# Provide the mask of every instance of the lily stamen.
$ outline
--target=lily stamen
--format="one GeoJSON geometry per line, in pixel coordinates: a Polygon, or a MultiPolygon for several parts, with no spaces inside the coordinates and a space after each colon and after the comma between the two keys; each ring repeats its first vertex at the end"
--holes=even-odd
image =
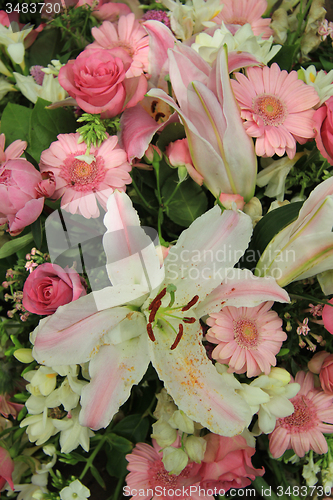
{"type": "Polygon", "coordinates": [[[179,327],[179,331],[174,342],[170,348],[170,350],[174,350],[176,348],[180,341],[183,335],[183,326],[180,322],[179,327]]]}
{"type": "Polygon", "coordinates": [[[161,300],[158,300],[156,303],[154,298],[154,304],[151,310],[149,317],[149,323],[152,323],[154,320],[157,312],[161,305],[161,300]]]}
{"type": "Polygon", "coordinates": [[[148,308],[148,310],[152,310],[155,306],[155,304],[163,298],[166,294],[166,286],[153,300],[150,304],[148,308]]]}
{"type": "Polygon", "coordinates": [[[147,326],[147,332],[149,337],[152,342],[155,342],[155,338],[152,327],[151,323],[148,323],[147,326]]]}
{"type": "Polygon", "coordinates": [[[188,304],[186,305],[181,309],[183,312],[189,310],[192,306],[196,304],[199,299],[199,297],[200,296],[196,295],[188,302],[188,304]]]}

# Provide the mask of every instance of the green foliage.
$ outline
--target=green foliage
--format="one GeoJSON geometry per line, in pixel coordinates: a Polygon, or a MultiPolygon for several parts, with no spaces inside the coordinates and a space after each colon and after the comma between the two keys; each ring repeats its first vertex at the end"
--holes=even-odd
{"type": "Polygon", "coordinates": [[[52,59],[57,59],[57,55],[61,34],[60,30],[55,29],[53,30],[46,30],[39,34],[37,39],[32,46],[29,52],[29,60],[30,66],[36,65],[40,65],[46,67],[50,63],[52,59]]]}
{"type": "Polygon", "coordinates": [[[181,226],[188,227],[193,221],[207,210],[208,201],[204,191],[192,179],[188,179],[180,184],[176,192],[172,198],[176,185],[174,178],[169,177],[162,188],[162,193],[166,206],[166,213],[172,221],[181,226]]]}
{"type": "Polygon", "coordinates": [[[57,134],[75,132],[76,128],[76,123],[72,113],[62,108],[52,109],[45,109],[51,103],[39,98],[36,103],[31,115],[31,119],[29,133],[29,152],[38,164],[39,163],[41,152],[49,148],[49,147],[52,142],[57,140],[57,134]]]}
{"type": "Polygon", "coordinates": [[[120,121],[119,117],[112,119],[101,120],[100,115],[94,115],[87,113],[83,113],[82,116],[77,119],[77,123],[86,122],[86,124],[78,128],[77,131],[81,136],[81,142],[85,142],[87,144],[88,148],[92,145],[99,147],[103,141],[107,139],[107,131],[111,135],[115,135],[119,130],[120,125],[120,121]]]}
{"type": "Polygon", "coordinates": [[[0,259],[3,259],[17,252],[23,248],[24,248],[30,243],[33,241],[33,235],[34,234],[30,233],[23,236],[17,237],[5,243],[0,249],[0,259]]]}
{"type": "Polygon", "coordinates": [[[28,142],[29,136],[30,121],[32,113],[32,109],[16,104],[9,102],[3,112],[1,119],[1,132],[5,133],[6,139],[6,147],[14,141],[19,139],[24,140],[28,142]]]}

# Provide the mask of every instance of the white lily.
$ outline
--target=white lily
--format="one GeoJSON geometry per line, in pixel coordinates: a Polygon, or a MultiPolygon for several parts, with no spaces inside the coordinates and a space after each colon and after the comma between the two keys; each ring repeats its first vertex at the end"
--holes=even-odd
{"type": "Polygon", "coordinates": [[[291,282],[308,278],[333,268],[333,238],[332,227],[333,205],[333,178],[331,177],[318,185],[312,192],[300,210],[298,218],[279,232],[269,243],[265,249],[257,265],[256,274],[260,276],[274,276],[280,286],[285,286],[291,282]]]}
{"type": "Polygon", "coordinates": [[[182,233],[176,245],[170,249],[162,267],[152,242],[140,226],[139,220],[128,195],[115,191],[108,200],[108,211],[104,220],[107,230],[103,241],[107,259],[107,271],[113,286],[89,294],[58,309],[53,315],[42,320],[31,337],[34,347],[33,355],[38,362],[52,366],[90,361],[89,369],[91,380],[82,390],[80,424],[96,429],[107,426],[116,412],[129,396],[132,385],[139,383],[151,361],[169,393],[179,408],[190,418],[218,434],[231,436],[239,433],[250,421],[252,414],[246,402],[227,385],[221,385],[212,362],[208,358],[201,341],[202,333],[199,320],[202,316],[221,309],[221,305],[254,306],[266,300],[288,301],[288,295],[272,278],[264,279],[255,278],[250,271],[232,269],[247,247],[252,231],[251,219],[241,212],[233,211],[222,212],[217,205],[195,221],[182,233]]]}

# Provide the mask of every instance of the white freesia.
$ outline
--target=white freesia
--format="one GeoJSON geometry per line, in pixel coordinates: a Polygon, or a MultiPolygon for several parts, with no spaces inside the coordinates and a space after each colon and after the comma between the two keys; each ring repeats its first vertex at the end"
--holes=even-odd
{"type": "Polygon", "coordinates": [[[60,499],[63,500],[85,500],[90,497],[90,490],[85,486],[77,479],[71,483],[60,491],[60,499]]]}
{"type": "Polygon", "coordinates": [[[262,63],[266,65],[277,53],[282,46],[276,45],[272,46],[273,42],[273,36],[268,40],[264,40],[260,37],[254,35],[250,24],[243,25],[234,35],[228,30],[222,21],[221,27],[215,30],[213,37],[204,32],[197,35],[195,41],[191,46],[202,58],[210,64],[214,64],[219,50],[223,45],[227,46],[228,52],[246,52],[252,54],[257,59],[258,63],[262,63]]]}
{"type": "Polygon", "coordinates": [[[153,433],[151,434],[151,438],[156,440],[157,444],[162,447],[169,446],[173,444],[176,440],[178,435],[177,430],[175,429],[165,421],[156,421],[152,426],[153,433]]]}
{"type": "Polygon", "coordinates": [[[94,434],[89,428],[81,426],[79,422],[79,413],[80,409],[79,407],[71,411],[71,413],[61,420],[53,419],[53,424],[57,430],[60,430],[60,437],[61,453],[69,453],[75,449],[80,445],[88,453],[90,446],[90,437],[94,437],[94,434]]]}
{"type": "MultiPolygon", "coordinates": [[[[311,450],[307,458],[307,462],[303,465],[302,475],[306,482],[306,485],[310,487],[315,485],[318,481],[317,474],[321,471],[320,467],[318,463],[314,463],[313,456],[313,451],[311,450]]],[[[329,487],[333,486],[333,483],[332,485],[329,487]]],[[[324,472],[323,470],[322,473],[324,472]]]]}
{"type": "Polygon", "coordinates": [[[15,87],[9,82],[8,82],[6,78],[4,78],[0,77],[0,100],[10,91],[16,91],[15,87]]]}
{"type": "Polygon", "coordinates": [[[275,197],[279,201],[284,201],[285,185],[285,181],[289,173],[298,160],[306,153],[302,152],[298,152],[291,160],[286,156],[278,160],[268,160],[268,165],[262,170],[261,170],[257,176],[256,183],[259,187],[267,186],[264,195],[273,198],[275,197]]]}
{"type": "Polygon", "coordinates": [[[48,480],[47,474],[33,474],[30,479],[31,483],[29,484],[14,484],[15,492],[19,492],[18,497],[17,495],[17,500],[38,500],[43,498],[44,494],[49,492],[46,487],[48,480]]]}
{"type": "Polygon", "coordinates": [[[192,435],[186,438],[185,445],[185,449],[191,461],[193,461],[200,464],[203,459],[206,450],[207,442],[204,438],[192,435]]]}
{"type": "Polygon", "coordinates": [[[44,77],[42,85],[38,85],[35,81],[32,76],[24,76],[18,73],[14,72],[15,77],[17,86],[23,95],[29,100],[34,103],[36,103],[38,98],[39,97],[52,103],[64,100],[67,96],[67,92],[63,89],[59,83],[58,78],[53,76],[52,74],[46,75],[44,77]]]}
{"type": "Polygon", "coordinates": [[[14,63],[21,65],[24,63],[24,55],[25,53],[24,40],[32,30],[34,27],[26,25],[21,31],[17,23],[12,22],[8,28],[0,24],[0,44],[5,45],[8,54],[14,63]]]}
{"type": "Polygon", "coordinates": [[[32,394],[36,396],[42,395],[43,396],[47,396],[55,389],[56,385],[57,379],[56,380],[57,373],[50,368],[45,366],[40,366],[37,370],[33,370],[28,372],[24,374],[23,378],[31,383],[27,385],[27,390],[32,394]]]}
{"type": "Polygon", "coordinates": [[[184,412],[180,410],[176,410],[168,422],[174,429],[178,429],[182,432],[184,432],[188,434],[190,434],[194,433],[194,424],[193,420],[188,417],[184,412]]]}
{"type": "Polygon", "coordinates": [[[209,21],[218,15],[222,8],[222,6],[219,0],[187,0],[185,4],[183,4],[178,0],[162,0],[162,4],[168,8],[170,12],[170,21],[172,30],[178,38],[184,41],[191,37],[194,34],[199,32],[204,28],[205,22],[209,21]]]}
{"type": "Polygon", "coordinates": [[[31,415],[27,417],[20,423],[20,427],[24,427],[27,426],[27,431],[28,437],[31,442],[36,442],[37,447],[38,446],[44,443],[52,436],[58,432],[58,431],[53,424],[53,419],[45,416],[45,412],[37,415],[31,415]]]}
{"type": "Polygon", "coordinates": [[[323,70],[317,71],[314,65],[310,65],[305,69],[302,67],[298,72],[298,78],[305,82],[307,84],[315,88],[319,96],[320,101],[315,107],[315,109],[319,108],[329,97],[333,96],[333,69],[327,73],[323,70]]]}
{"type": "Polygon", "coordinates": [[[220,384],[213,364],[207,357],[202,341],[200,318],[221,308],[221,304],[250,307],[268,300],[288,301],[288,295],[276,283],[274,279],[258,279],[249,271],[232,269],[247,247],[252,231],[251,219],[239,211],[222,211],[216,206],[194,221],[190,227],[182,233],[176,245],[171,248],[162,267],[152,242],[140,226],[138,217],[128,196],[117,191],[108,199],[108,210],[104,222],[107,228],[104,238],[104,246],[107,258],[106,268],[113,286],[87,295],[59,308],[53,315],[43,319],[31,337],[34,344],[34,355],[37,360],[51,366],[89,362],[91,381],[82,389],[80,423],[95,429],[107,426],[114,415],[129,396],[132,385],[140,382],[151,361],[167,390],[179,408],[191,419],[219,434],[231,436],[240,432],[249,424],[252,414],[247,403],[226,384],[220,384]],[[251,284],[251,295],[247,292],[251,284]]]}

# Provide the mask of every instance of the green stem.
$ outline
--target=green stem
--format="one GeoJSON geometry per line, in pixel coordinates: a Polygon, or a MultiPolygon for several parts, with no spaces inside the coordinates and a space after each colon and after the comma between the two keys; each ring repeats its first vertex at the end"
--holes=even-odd
{"type": "Polygon", "coordinates": [[[178,182],[176,186],[176,187],[173,192],[168,199],[164,202],[164,206],[167,207],[170,201],[174,196],[179,188],[181,184],[181,182],[178,182]]]}
{"type": "Polygon", "coordinates": [[[103,445],[106,440],[107,434],[107,432],[100,440],[100,441],[92,453],[87,461],[85,466],[79,478],[81,480],[83,479],[88,470],[91,466],[97,454],[103,445]]]}
{"type": "Polygon", "coordinates": [[[139,189],[136,183],[132,177],[132,183],[135,190],[141,200],[148,211],[152,211],[153,209],[150,204],[146,201],[139,189]]]}
{"type": "Polygon", "coordinates": [[[323,300],[317,299],[308,295],[289,294],[291,299],[312,300],[311,301],[313,302],[331,306],[333,307],[333,304],[330,304],[327,300],[323,300]]]}
{"type": "Polygon", "coordinates": [[[118,500],[119,495],[121,491],[124,481],[125,476],[123,476],[119,478],[114,494],[112,500],[118,500]]]}

